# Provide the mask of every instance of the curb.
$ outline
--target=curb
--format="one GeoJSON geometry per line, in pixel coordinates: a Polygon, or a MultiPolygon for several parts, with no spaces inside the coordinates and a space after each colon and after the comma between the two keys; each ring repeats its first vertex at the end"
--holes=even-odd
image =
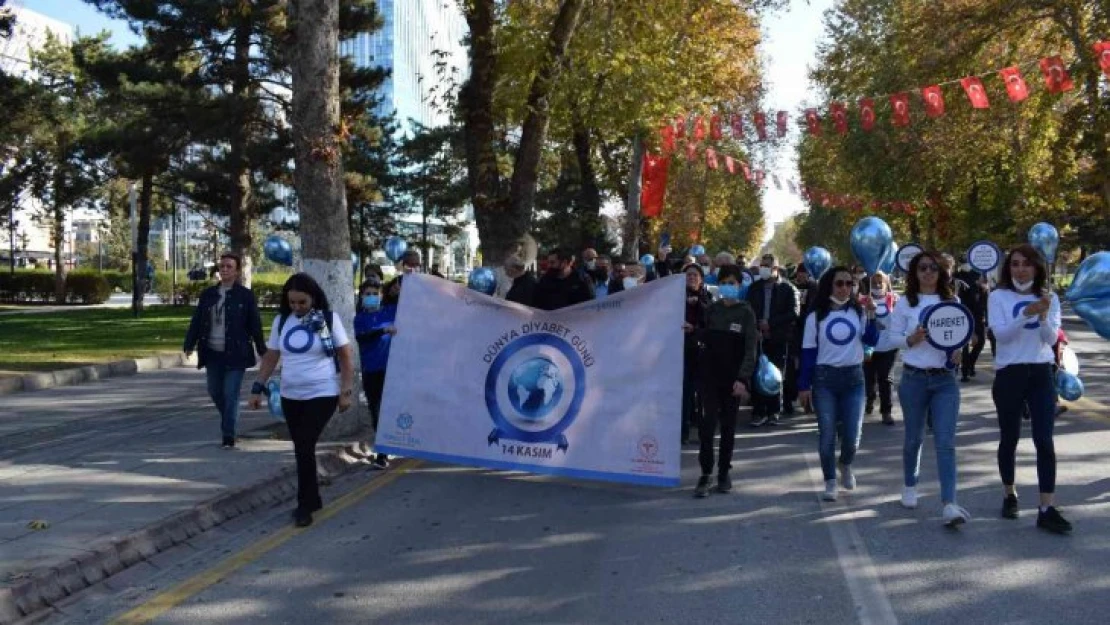
{"type": "MultiPolygon", "coordinates": [[[[13,625],[40,620],[59,601],[220,524],[260,508],[282,503],[296,497],[296,467],[284,466],[271,476],[253,484],[231,490],[195,505],[192,509],[169,516],[121,538],[95,543],[88,548],[90,553],[30,571],[28,577],[10,586],[0,586],[0,625],[13,625]]],[[[318,455],[318,473],[322,484],[369,462],[362,443],[347,443],[318,455]]]]}
{"type": "Polygon", "coordinates": [[[108,363],[52,371],[28,373],[17,377],[0,379],[0,396],[22,392],[35,391],[64,386],[71,386],[112,377],[126,376],[147,371],[196,365],[195,355],[187,358],[183,353],[162,353],[149,357],[124,360],[108,363]]]}

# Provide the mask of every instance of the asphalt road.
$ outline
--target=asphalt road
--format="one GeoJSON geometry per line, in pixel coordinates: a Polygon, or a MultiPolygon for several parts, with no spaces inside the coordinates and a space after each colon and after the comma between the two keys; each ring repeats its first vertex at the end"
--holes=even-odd
{"type": "Polygon", "coordinates": [[[1018,478],[1023,510],[1019,521],[998,518],[1002,496],[994,457],[998,438],[986,370],[965,387],[957,446],[960,464],[959,499],[974,518],[958,532],[942,527],[932,444],[925,444],[918,510],[900,508],[902,429],[868,419],[856,465],[860,488],[833,505],[819,502],[815,427],[810,417],[796,417],[780,428],[742,429],[736,445],[734,493],[701,500],[690,498],[697,471],[695,449],[684,450],[682,489],[649,489],[408,462],[387,473],[361,473],[344,478],[324,492],[330,507],[311,529],[292,531],[287,508],[242,518],[74,598],[52,622],[245,623],[916,623],[1106,623],[1110,607],[1110,479],[1106,474],[1110,434],[1110,395],[1106,343],[1087,330],[1069,324],[1072,342],[1083,363],[1089,398],[1073,406],[1057,423],[1060,507],[1077,528],[1071,537],[1051,535],[1034,528],[1036,491],[1032,444],[1026,437],[1020,445],[1018,478]]]}

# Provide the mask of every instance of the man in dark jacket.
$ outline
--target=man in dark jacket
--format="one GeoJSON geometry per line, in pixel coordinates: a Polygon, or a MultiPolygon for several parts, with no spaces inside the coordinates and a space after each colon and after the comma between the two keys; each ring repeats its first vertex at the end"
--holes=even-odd
{"type": "Polygon", "coordinates": [[[526,265],[519,256],[511,256],[505,260],[505,273],[512,281],[512,285],[506,295],[505,300],[528,306],[534,306],[535,296],[538,282],[533,273],[526,270],[526,265]]]}
{"type": "Polygon", "coordinates": [[[543,310],[554,310],[593,300],[595,296],[592,282],[574,271],[574,255],[564,250],[557,250],[548,254],[547,271],[539,281],[536,291],[534,307],[543,310]]]}
{"type": "Polygon", "coordinates": [[[975,329],[971,342],[964,346],[962,353],[962,381],[967,382],[976,375],[975,368],[979,357],[984,347],[985,340],[988,292],[982,275],[973,269],[968,262],[966,255],[961,255],[959,269],[954,276],[956,283],[956,292],[960,301],[971,313],[975,322],[975,329]]]}
{"type": "Polygon", "coordinates": [[[783,409],[782,414],[789,416],[794,414],[794,408],[793,404],[798,395],[797,382],[797,377],[800,364],[801,346],[806,316],[811,312],[816,301],[818,286],[817,282],[812,278],[804,264],[799,264],[795,271],[793,283],[798,293],[800,312],[791,341],[791,345],[785,371],[783,371],[784,380],[783,397],[783,409]]]}
{"type": "MultiPolygon", "coordinates": [[[[797,291],[791,283],[780,279],[777,258],[772,254],[766,254],[761,259],[758,280],[751,285],[747,298],[757,318],[761,340],[762,353],[781,371],[785,371],[786,362],[798,319],[800,310],[797,291]]],[[[777,425],[782,405],[782,392],[772,396],[762,394],[757,391],[753,397],[753,413],[751,425],[757,427],[767,424],[777,425]]]]}
{"type": "Polygon", "coordinates": [[[237,282],[240,276],[240,258],[232,254],[223,254],[218,265],[220,283],[202,292],[187,332],[183,349],[186,354],[198,353],[198,368],[206,368],[208,392],[221,416],[222,444],[225,449],[234,448],[235,442],[241,384],[246,370],[256,364],[256,351],[260,355],[266,352],[259,312],[253,292],[237,282]]]}

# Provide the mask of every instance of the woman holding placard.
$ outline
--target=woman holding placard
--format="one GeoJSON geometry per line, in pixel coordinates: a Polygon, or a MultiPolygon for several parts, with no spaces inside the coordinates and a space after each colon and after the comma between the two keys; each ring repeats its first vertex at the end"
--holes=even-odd
{"type": "Polygon", "coordinates": [[[1052,370],[1055,359],[1053,350],[1061,324],[1061,309],[1057,296],[1049,290],[1046,263],[1038,251],[1030,245],[1021,245],[1010,251],[1003,264],[997,290],[990,294],[988,308],[989,323],[997,340],[996,373],[992,391],[1001,433],[998,451],[998,463],[1005,493],[1002,514],[1004,518],[1016,519],[1020,513],[1015,483],[1015,454],[1021,431],[1022,415],[1028,405],[1036,453],[1040,503],[1037,526],[1055,533],[1069,533],[1072,527],[1054,506],[1056,463],[1053,436],[1056,394],[1052,370]]]}
{"type": "Polygon", "coordinates": [[[904,297],[897,304],[891,320],[891,335],[904,341],[903,370],[898,393],[905,426],[903,455],[904,485],[901,502],[906,509],[914,509],[917,505],[917,487],[927,416],[931,414],[943,508],[942,514],[945,526],[956,527],[970,520],[970,514],[956,503],[957,464],[955,450],[955,436],[960,404],[960,390],[956,381],[954,363],[959,362],[960,351],[948,354],[929,343],[923,320],[929,308],[943,302],[956,302],[951,276],[941,253],[927,251],[916,255],[910,263],[904,297]]]}
{"type": "Polygon", "coordinates": [[[853,490],[857,483],[851,466],[861,437],[865,395],[863,366],[865,345],[874,347],[879,337],[874,304],[868,299],[865,310],[853,293],[856,282],[848,267],[836,267],[826,272],[820,280],[814,310],[805,319],[801,363],[798,383],[799,399],[804,407],[813,406],[817,414],[819,430],[819,452],[825,484],[823,499],[828,502],[837,500],[837,460],[835,452],[837,435],[841,434],[840,485],[846,490],[853,490]]]}

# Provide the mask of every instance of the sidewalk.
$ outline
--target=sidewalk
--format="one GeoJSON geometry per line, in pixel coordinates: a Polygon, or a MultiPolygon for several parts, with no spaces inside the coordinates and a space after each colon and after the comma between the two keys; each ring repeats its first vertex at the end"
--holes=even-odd
{"type": "MultiPolygon", "coordinates": [[[[239,449],[221,450],[219,419],[206,394],[203,372],[190,368],[177,368],[5,397],[0,413],[0,624],[12,620],[12,605],[30,591],[28,584],[52,569],[61,581],[57,591],[67,595],[129,565],[124,545],[103,561],[103,547],[179,514],[192,527],[162,528],[168,545],[155,546],[161,536],[150,536],[149,544],[133,546],[138,560],[240,513],[289,500],[295,492],[292,445],[284,439],[284,425],[272,419],[267,412],[241,412],[239,449]],[[232,505],[218,511],[213,499],[231,493],[232,505]],[[64,581],[66,569],[75,577],[71,584],[64,581]]],[[[325,460],[339,460],[338,445],[329,445],[325,460]]],[[[33,613],[34,599],[19,604],[22,615],[33,613]]],[[[335,462],[324,462],[321,469],[336,472],[335,462]]]]}
{"type": "MultiPolygon", "coordinates": [[[[0,317],[4,316],[26,314],[34,314],[91,309],[116,308],[129,308],[132,304],[131,293],[117,293],[111,295],[108,301],[102,304],[84,305],[41,305],[35,306],[31,305],[8,310],[0,310],[0,317]]],[[[162,305],[161,299],[156,295],[144,295],[144,306],[162,305]]]]}

